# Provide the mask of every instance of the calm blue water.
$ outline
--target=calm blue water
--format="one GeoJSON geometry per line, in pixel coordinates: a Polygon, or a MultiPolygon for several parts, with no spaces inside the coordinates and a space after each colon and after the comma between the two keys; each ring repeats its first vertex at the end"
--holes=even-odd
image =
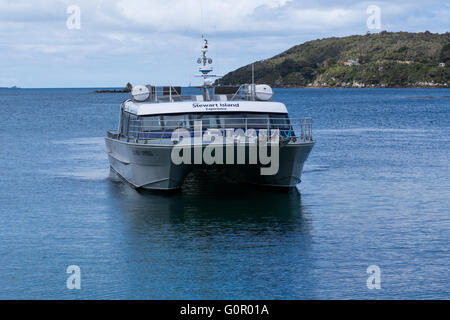
{"type": "Polygon", "coordinates": [[[127,96],[120,94],[91,94],[92,89],[24,89],[20,90],[0,90],[1,183],[0,192],[0,298],[107,298],[163,299],[167,298],[208,299],[311,299],[450,298],[450,169],[450,98],[420,98],[416,96],[450,96],[450,89],[276,89],[276,100],[286,103],[292,117],[313,116],[316,145],[305,168],[300,195],[296,190],[284,193],[219,184],[207,176],[189,180],[181,192],[173,195],[138,193],[110,175],[103,139],[106,130],[116,127],[119,104],[127,96]],[[82,275],[81,290],[67,290],[66,285],[66,267],[73,264],[80,266],[82,275]],[[366,268],[373,263],[381,268],[382,290],[368,290],[366,268]]]}

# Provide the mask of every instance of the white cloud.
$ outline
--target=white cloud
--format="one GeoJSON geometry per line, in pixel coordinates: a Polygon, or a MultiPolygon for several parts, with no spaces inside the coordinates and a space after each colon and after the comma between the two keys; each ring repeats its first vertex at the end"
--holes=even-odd
{"type": "Polygon", "coordinates": [[[123,14],[126,19],[131,23],[150,27],[157,30],[164,31],[191,30],[201,32],[203,28],[209,28],[214,27],[219,31],[236,31],[242,28],[248,27],[254,19],[251,18],[256,9],[264,7],[274,9],[281,8],[292,0],[247,0],[207,1],[185,0],[152,1],[136,0],[123,0],[117,3],[117,7],[123,14]]]}
{"type": "MultiPolygon", "coordinates": [[[[382,29],[392,30],[446,32],[450,27],[450,8],[445,1],[422,2],[418,0],[400,1],[394,3],[387,1],[370,1],[364,2],[345,0],[340,1],[292,0],[126,0],[37,0],[33,1],[19,0],[0,0],[0,61],[9,62],[1,67],[6,79],[23,79],[25,87],[29,73],[40,65],[43,69],[62,68],[73,68],[70,82],[74,86],[85,78],[83,72],[89,71],[90,78],[98,78],[98,84],[122,83],[129,80],[120,78],[134,73],[138,79],[150,76],[161,80],[168,76],[167,68],[173,68],[174,72],[172,76],[182,81],[195,72],[195,59],[199,53],[200,35],[205,32],[210,38],[211,53],[220,63],[220,72],[223,73],[252,61],[267,58],[303,41],[332,36],[341,36],[366,32],[367,6],[373,4],[380,6],[382,15],[382,29]],[[76,4],[81,7],[81,30],[70,30],[66,29],[67,5],[76,4]],[[139,62],[140,68],[130,68],[130,62],[139,62]],[[74,62],[79,64],[78,68],[73,67],[74,62]]],[[[33,76],[45,83],[46,76],[51,82],[66,77],[64,71],[50,77],[49,71],[33,76]]]]}

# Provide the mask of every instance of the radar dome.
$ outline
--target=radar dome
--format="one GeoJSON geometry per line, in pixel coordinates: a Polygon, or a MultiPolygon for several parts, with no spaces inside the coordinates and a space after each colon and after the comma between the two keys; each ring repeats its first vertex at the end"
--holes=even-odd
{"type": "Polygon", "coordinates": [[[141,102],[146,100],[149,98],[150,92],[148,88],[144,85],[137,85],[132,87],[131,95],[133,99],[133,100],[141,102]]]}
{"type": "MultiPolygon", "coordinates": [[[[264,84],[254,85],[255,89],[255,96],[256,100],[261,101],[267,101],[271,100],[273,96],[273,92],[272,88],[268,85],[264,84]]],[[[252,85],[250,85],[249,84],[248,89],[249,94],[252,94],[252,85]]]]}

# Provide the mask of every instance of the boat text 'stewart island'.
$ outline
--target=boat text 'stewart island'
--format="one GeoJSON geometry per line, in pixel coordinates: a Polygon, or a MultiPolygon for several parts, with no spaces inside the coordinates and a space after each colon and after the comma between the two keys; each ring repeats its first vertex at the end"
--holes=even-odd
{"type": "Polygon", "coordinates": [[[276,187],[293,187],[300,183],[303,166],[313,146],[311,118],[291,119],[284,104],[272,101],[273,91],[268,85],[245,84],[238,86],[212,86],[212,60],[206,56],[208,45],[206,39],[202,49],[202,56],[198,61],[204,84],[200,89],[202,94],[182,95],[181,87],[134,86],[131,93],[131,98],[123,102],[120,108],[120,119],[118,129],[109,131],[106,138],[106,149],[112,169],[135,188],[166,190],[176,189],[181,187],[186,176],[195,169],[213,168],[223,170],[226,177],[237,181],[276,187]]]}

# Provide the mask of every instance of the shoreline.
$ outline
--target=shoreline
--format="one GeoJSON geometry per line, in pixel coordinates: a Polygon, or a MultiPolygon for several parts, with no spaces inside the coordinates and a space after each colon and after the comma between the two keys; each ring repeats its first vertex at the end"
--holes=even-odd
{"type": "Polygon", "coordinates": [[[130,93],[130,91],[124,90],[95,90],[92,92],[98,94],[107,93],[130,93]]]}
{"type": "Polygon", "coordinates": [[[272,88],[294,88],[298,89],[301,88],[322,89],[322,88],[327,89],[333,88],[340,89],[435,89],[450,88],[450,86],[443,85],[429,86],[374,86],[368,85],[370,86],[299,86],[289,85],[285,85],[283,86],[272,86],[272,88]]]}
{"type": "MultiPolygon", "coordinates": [[[[450,85],[448,86],[363,86],[301,86],[297,86],[289,85],[281,86],[270,86],[273,88],[282,88],[303,89],[307,88],[316,89],[372,89],[446,89],[444,88],[450,89],[450,85]]],[[[40,89],[88,89],[92,90],[92,93],[128,93],[131,91],[126,91],[122,89],[102,89],[98,87],[40,87],[19,87],[15,88],[5,87],[0,87],[0,90],[17,90],[40,89]]],[[[180,86],[183,88],[194,88],[194,86],[180,86]]],[[[228,86],[227,84],[223,86],[228,86]]]]}

